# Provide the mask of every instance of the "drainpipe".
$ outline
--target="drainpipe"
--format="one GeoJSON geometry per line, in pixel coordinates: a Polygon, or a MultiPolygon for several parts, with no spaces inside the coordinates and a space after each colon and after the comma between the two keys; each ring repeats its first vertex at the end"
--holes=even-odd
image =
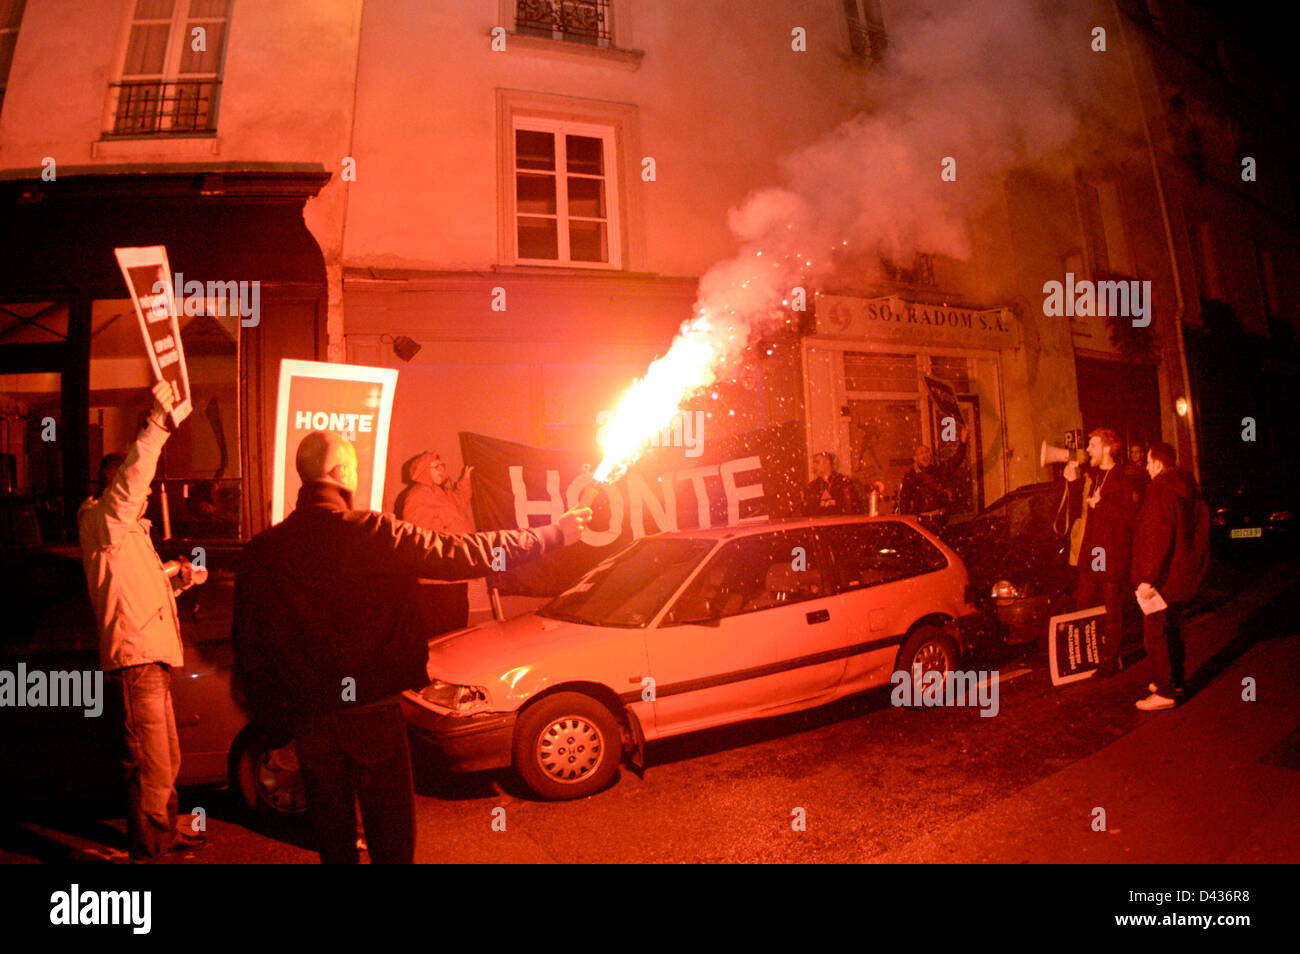
{"type": "Polygon", "coordinates": [[[1183,329],[1185,302],[1171,223],[1160,171],[1131,48],[1124,27],[1125,16],[1119,7],[1119,0],[1112,0],[1116,15],[1120,37],[1124,47],[1147,148],[1161,212],[1162,221],[1169,253],[1174,289],[1177,301],[1175,319],[1176,339],[1184,392],[1189,404],[1188,432],[1192,458],[1192,471],[1197,483],[1201,482],[1197,433],[1196,409],[1191,400],[1191,385],[1183,329]]]}

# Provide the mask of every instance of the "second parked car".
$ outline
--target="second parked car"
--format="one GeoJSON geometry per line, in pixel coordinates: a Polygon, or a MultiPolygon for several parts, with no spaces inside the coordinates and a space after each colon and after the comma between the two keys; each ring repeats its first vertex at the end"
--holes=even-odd
{"type": "Polygon", "coordinates": [[[640,754],[645,742],[730,723],[802,710],[890,682],[896,669],[920,675],[954,669],[969,637],[963,622],[973,618],[965,568],[955,553],[908,517],[843,518],[660,534],[640,540],[591,570],[581,581],[535,613],[450,634],[430,644],[430,686],[403,696],[407,718],[458,771],[514,767],[530,789],[545,799],[575,798],[597,791],[612,779],[625,752],[640,754]]]}

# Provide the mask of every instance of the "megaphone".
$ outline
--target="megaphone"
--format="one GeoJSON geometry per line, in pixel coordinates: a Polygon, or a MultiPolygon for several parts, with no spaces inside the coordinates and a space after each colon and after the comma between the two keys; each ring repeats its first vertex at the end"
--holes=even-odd
{"type": "Polygon", "coordinates": [[[1050,445],[1044,439],[1040,448],[1040,467],[1045,467],[1050,464],[1067,463],[1075,458],[1076,453],[1066,448],[1050,445]]]}

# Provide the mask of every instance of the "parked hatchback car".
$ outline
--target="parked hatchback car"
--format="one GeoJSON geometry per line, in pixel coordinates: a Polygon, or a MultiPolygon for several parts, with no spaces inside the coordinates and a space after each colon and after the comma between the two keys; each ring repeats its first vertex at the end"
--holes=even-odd
{"type": "Polygon", "coordinates": [[[1064,481],[1027,484],[1003,496],[967,522],[948,526],[943,537],[961,557],[968,571],[976,599],[990,632],[1008,644],[1045,643],[1049,617],[1073,609],[1074,570],[1068,565],[1069,535],[1061,533],[1065,517],[1059,513],[1064,487],[1064,481]]]}
{"type": "Polygon", "coordinates": [[[576,798],[595,792],[611,781],[625,752],[640,760],[646,741],[814,707],[889,682],[896,669],[915,674],[952,670],[968,643],[967,573],[956,553],[907,517],[853,517],[659,534],[638,541],[588,572],[578,583],[534,613],[449,634],[430,643],[430,686],[403,696],[407,721],[433,744],[454,771],[514,768],[532,792],[546,799],[576,798]]]}

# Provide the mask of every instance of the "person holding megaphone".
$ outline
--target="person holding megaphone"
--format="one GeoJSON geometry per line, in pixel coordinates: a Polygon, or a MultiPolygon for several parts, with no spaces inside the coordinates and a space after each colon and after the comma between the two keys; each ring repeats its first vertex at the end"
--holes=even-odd
{"type": "Polygon", "coordinates": [[[1141,488],[1120,464],[1121,442],[1115,430],[1100,428],[1090,432],[1085,465],[1070,459],[1064,467],[1070,515],[1078,514],[1071,527],[1070,563],[1077,567],[1076,609],[1082,610],[1104,603],[1106,610],[1101,663],[1097,675],[1103,679],[1122,670],[1120,650],[1124,629],[1124,608],[1129,599],[1129,569],[1131,564],[1133,535],[1141,502],[1141,488]]]}

